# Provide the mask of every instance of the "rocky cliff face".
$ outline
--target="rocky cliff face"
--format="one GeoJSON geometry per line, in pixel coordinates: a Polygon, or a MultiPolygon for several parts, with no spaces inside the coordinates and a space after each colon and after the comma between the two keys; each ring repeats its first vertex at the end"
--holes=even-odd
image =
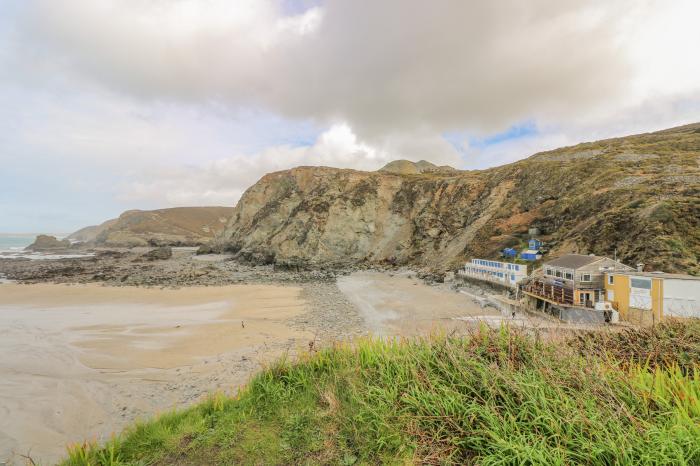
{"type": "Polygon", "coordinates": [[[538,227],[551,249],[550,255],[573,252],[613,255],[632,265],[642,261],[651,269],[700,273],[700,123],[658,132],[577,145],[543,153],[509,165],[481,171],[426,170],[400,163],[374,173],[319,167],[305,167],[269,174],[245,192],[221,237],[226,248],[246,260],[292,266],[328,266],[381,263],[406,264],[442,269],[453,268],[471,256],[496,257],[503,247],[525,245],[528,227],[538,227]]]}
{"type": "Polygon", "coordinates": [[[118,246],[122,247],[145,246],[191,246],[200,245],[210,241],[217,235],[221,234],[234,208],[227,207],[180,207],[148,211],[134,210],[126,211],[116,219],[109,220],[100,225],[83,228],[67,237],[70,239],[100,246],[118,246]]]}

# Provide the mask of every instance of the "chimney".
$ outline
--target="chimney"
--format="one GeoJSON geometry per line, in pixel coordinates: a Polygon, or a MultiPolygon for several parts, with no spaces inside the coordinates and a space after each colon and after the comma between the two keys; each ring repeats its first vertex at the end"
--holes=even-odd
{"type": "Polygon", "coordinates": [[[643,272],[644,268],[644,265],[646,265],[642,263],[638,263],[637,266],[637,271],[639,272],[643,272]]]}

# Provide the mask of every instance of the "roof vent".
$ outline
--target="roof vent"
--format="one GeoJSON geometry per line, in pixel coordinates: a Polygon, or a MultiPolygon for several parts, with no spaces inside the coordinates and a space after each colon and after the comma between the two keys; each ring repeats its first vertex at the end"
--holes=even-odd
{"type": "Polygon", "coordinates": [[[637,271],[639,272],[643,272],[644,266],[646,264],[640,263],[638,263],[637,266],[637,271]]]}

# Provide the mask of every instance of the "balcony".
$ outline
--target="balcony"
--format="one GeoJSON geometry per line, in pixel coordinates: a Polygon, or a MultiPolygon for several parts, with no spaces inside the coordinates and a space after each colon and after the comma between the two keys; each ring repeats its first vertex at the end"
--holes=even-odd
{"type": "Polygon", "coordinates": [[[593,301],[586,301],[585,306],[580,303],[574,302],[574,290],[571,288],[564,287],[548,283],[538,280],[534,280],[522,286],[522,291],[526,293],[546,300],[553,303],[569,306],[591,308],[595,307],[593,301]]]}

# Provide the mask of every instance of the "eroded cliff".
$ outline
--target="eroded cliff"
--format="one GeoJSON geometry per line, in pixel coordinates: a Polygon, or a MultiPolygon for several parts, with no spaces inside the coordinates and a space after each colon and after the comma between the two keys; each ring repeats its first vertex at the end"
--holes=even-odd
{"type": "Polygon", "coordinates": [[[268,174],[244,193],[221,237],[225,247],[243,259],[286,266],[314,267],[379,263],[408,264],[447,270],[474,255],[495,258],[503,247],[524,245],[529,227],[539,227],[552,255],[567,252],[578,252],[617,256],[628,263],[644,262],[651,269],[699,273],[698,256],[700,249],[700,123],[658,132],[581,144],[543,153],[509,165],[481,171],[413,170],[401,163],[401,170],[359,171],[321,167],[304,167],[268,174]]]}

